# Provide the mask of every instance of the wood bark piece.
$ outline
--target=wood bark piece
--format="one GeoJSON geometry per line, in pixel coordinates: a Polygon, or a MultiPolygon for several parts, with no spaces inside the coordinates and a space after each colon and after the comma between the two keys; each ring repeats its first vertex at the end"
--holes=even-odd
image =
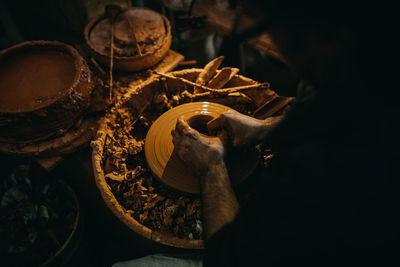
{"type": "Polygon", "coordinates": [[[206,86],[200,85],[194,82],[193,82],[181,77],[177,77],[166,74],[155,72],[159,76],[168,78],[178,80],[186,84],[190,85],[194,87],[200,87],[203,91],[207,91],[208,92],[198,93],[195,92],[194,96],[195,95],[208,96],[212,95],[210,93],[217,95],[225,95],[231,93],[252,89],[266,87],[264,88],[269,88],[269,84],[268,82],[262,83],[257,83],[235,87],[219,89],[216,89],[210,88],[206,86]]]}
{"type": "MultiPolygon", "coordinates": [[[[211,78],[215,73],[221,64],[224,58],[224,56],[219,56],[221,57],[218,57],[206,64],[204,68],[198,76],[196,80],[196,84],[203,85],[205,85],[211,78]]],[[[201,90],[202,88],[195,87],[195,93],[201,92],[201,90]]]]}
{"type": "Polygon", "coordinates": [[[43,168],[48,171],[51,171],[56,166],[63,160],[63,157],[61,156],[55,156],[51,157],[47,157],[43,158],[44,157],[37,157],[33,159],[43,168]]]}
{"type": "Polygon", "coordinates": [[[281,110],[281,109],[285,107],[295,99],[294,97],[287,97],[277,96],[267,101],[262,105],[254,111],[253,116],[258,119],[265,119],[271,116],[281,110]]]}
{"type": "Polygon", "coordinates": [[[220,89],[224,87],[239,71],[239,69],[238,68],[224,67],[226,68],[222,68],[220,72],[219,72],[207,83],[207,87],[213,88],[216,89],[220,89]]]}
{"type": "MultiPolygon", "coordinates": [[[[242,104],[248,103],[252,103],[252,99],[245,94],[240,92],[236,92],[228,94],[226,96],[222,97],[216,97],[210,98],[200,97],[197,99],[201,99],[201,101],[206,101],[218,103],[224,105],[229,105],[227,106],[233,105],[239,103],[244,103],[242,104]]],[[[195,101],[197,98],[194,98],[195,101]]]]}
{"type": "Polygon", "coordinates": [[[179,63],[179,66],[184,66],[193,65],[197,64],[197,61],[195,60],[185,60],[187,61],[183,61],[179,63]]]}
{"type": "Polygon", "coordinates": [[[114,60],[113,62],[114,54],[114,19],[111,19],[111,29],[110,48],[110,55],[109,74],[109,100],[113,99],[112,98],[113,79],[113,66],[114,60]]]}
{"type": "Polygon", "coordinates": [[[106,16],[110,19],[110,55],[109,74],[110,81],[109,82],[110,86],[109,91],[109,98],[111,101],[112,97],[113,79],[113,75],[114,55],[114,36],[115,20],[117,16],[121,13],[121,8],[117,5],[107,5],[105,9],[106,16]]]}
{"type": "Polygon", "coordinates": [[[100,73],[105,76],[106,74],[106,73],[103,69],[92,56],[90,59],[91,61],[100,73]]]}
{"type": "Polygon", "coordinates": [[[126,16],[126,18],[131,30],[132,36],[134,42],[139,55],[140,56],[142,56],[143,55],[139,44],[138,43],[136,36],[134,24],[132,22],[130,17],[126,16]]]}

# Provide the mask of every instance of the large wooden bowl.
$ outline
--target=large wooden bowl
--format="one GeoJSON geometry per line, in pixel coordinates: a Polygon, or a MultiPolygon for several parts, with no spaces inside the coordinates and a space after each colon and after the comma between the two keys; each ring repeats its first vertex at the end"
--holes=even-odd
{"type": "Polygon", "coordinates": [[[74,124],[90,104],[90,97],[92,90],[91,73],[85,61],[72,46],[56,41],[29,41],[11,47],[0,52],[1,97],[0,112],[0,144],[26,144],[45,140],[51,137],[63,134],[74,124]],[[63,77],[67,71],[69,77],[63,77]]]}
{"type": "MultiPolygon", "coordinates": [[[[165,34],[163,42],[160,46],[155,48],[153,52],[149,53],[145,53],[140,56],[118,56],[114,54],[114,60],[113,65],[115,69],[128,72],[133,72],[143,70],[151,67],[155,65],[161,61],[166,55],[170,48],[171,44],[171,29],[170,24],[167,18],[162,15],[157,13],[161,17],[164,23],[165,30],[165,34]]],[[[84,35],[85,41],[90,53],[98,62],[104,66],[109,67],[110,65],[110,56],[106,53],[95,48],[93,44],[90,39],[90,34],[95,25],[106,18],[105,14],[92,18],[89,22],[85,27],[84,31],[84,35]]],[[[148,11],[149,9],[137,7],[131,7],[123,11],[136,9],[137,10],[144,10],[148,11]]],[[[150,10],[150,11],[155,13],[155,11],[150,10]]]]}
{"type": "MultiPolygon", "coordinates": [[[[143,225],[133,218],[117,200],[106,181],[105,174],[103,167],[103,151],[106,140],[106,136],[112,136],[112,132],[108,125],[110,119],[107,115],[100,123],[96,138],[91,143],[92,149],[92,163],[96,185],[107,207],[113,214],[125,227],[126,232],[133,236],[141,236],[143,243],[150,243],[154,246],[164,248],[169,247],[193,250],[200,250],[204,248],[204,242],[201,240],[190,240],[173,237],[154,231],[143,225]]],[[[143,108],[164,85],[161,79],[154,77],[128,92],[122,101],[115,106],[111,111],[121,108],[126,108],[134,114],[140,113],[143,108]]],[[[184,78],[191,81],[195,81],[201,69],[189,69],[168,73],[171,75],[184,78]]],[[[225,86],[228,87],[250,85],[258,82],[240,75],[235,75],[231,81],[225,86]]],[[[247,92],[248,96],[253,96],[257,95],[264,99],[275,93],[267,88],[262,90],[255,90],[247,92]],[[261,96],[265,93],[265,97],[261,96]]],[[[181,88],[185,85],[180,81],[167,78],[166,80],[168,88],[181,88]]],[[[264,104],[256,96],[257,106],[264,104]]]]}

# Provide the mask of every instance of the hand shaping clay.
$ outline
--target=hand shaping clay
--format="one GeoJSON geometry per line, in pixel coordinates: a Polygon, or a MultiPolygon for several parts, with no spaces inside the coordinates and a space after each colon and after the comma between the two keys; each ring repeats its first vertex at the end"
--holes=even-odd
{"type": "MultiPolygon", "coordinates": [[[[145,147],[145,152],[146,160],[150,169],[156,178],[169,187],[182,192],[195,195],[200,193],[200,186],[198,178],[194,176],[191,170],[182,162],[174,151],[171,132],[175,127],[178,118],[183,118],[191,127],[196,129],[205,136],[212,138],[209,134],[206,124],[208,120],[215,118],[224,112],[230,109],[229,107],[214,103],[208,102],[194,102],[181,105],[169,110],[159,117],[152,125],[146,136],[145,147]]],[[[249,150],[247,154],[233,152],[228,155],[227,165],[233,184],[238,185],[252,173],[257,165],[259,160],[259,153],[255,150],[249,150]]]]}

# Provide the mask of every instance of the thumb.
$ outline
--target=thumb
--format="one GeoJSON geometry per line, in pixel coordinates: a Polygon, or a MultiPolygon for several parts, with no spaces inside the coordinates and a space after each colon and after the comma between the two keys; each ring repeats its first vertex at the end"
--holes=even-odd
{"type": "Polygon", "coordinates": [[[229,137],[228,133],[225,129],[221,129],[223,130],[218,131],[216,135],[221,141],[224,147],[226,147],[226,146],[228,142],[229,137]]]}

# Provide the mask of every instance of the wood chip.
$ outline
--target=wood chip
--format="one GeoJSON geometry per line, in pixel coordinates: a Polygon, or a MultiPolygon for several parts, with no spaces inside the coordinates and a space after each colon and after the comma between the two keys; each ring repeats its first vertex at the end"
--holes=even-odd
{"type": "Polygon", "coordinates": [[[215,89],[220,89],[224,87],[239,71],[239,69],[238,68],[224,67],[226,68],[223,68],[207,83],[207,87],[215,89]]]}
{"type": "Polygon", "coordinates": [[[125,179],[125,175],[121,174],[117,174],[112,172],[107,174],[106,173],[105,177],[115,181],[121,182],[125,179]]]}
{"type": "MultiPolygon", "coordinates": [[[[224,56],[219,56],[221,57],[218,57],[206,64],[204,68],[197,77],[196,84],[203,85],[207,84],[207,83],[212,77],[221,64],[224,58],[224,56]]],[[[195,88],[195,93],[201,92],[201,89],[203,88],[195,88]]]]}
{"type": "Polygon", "coordinates": [[[277,96],[271,100],[266,102],[254,111],[253,116],[256,118],[260,119],[264,119],[273,115],[286,106],[296,98],[292,97],[287,97],[277,96]]]}
{"type": "Polygon", "coordinates": [[[203,97],[207,97],[211,95],[210,93],[221,96],[221,95],[225,95],[239,91],[261,88],[265,89],[269,88],[270,84],[268,82],[262,83],[256,83],[248,85],[241,86],[228,88],[218,89],[209,88],[209,87],[197,84],[184,78],[172,76],[171,75],[155,72],[154,73],[160,76],[176,80],[178,80],[186,84],[191,85],[196,88],[197,87],[202,87],[200,88],[204,90],[208,92],[198,93],[194,93],[194,95],[200,94],[203,97]]]}

